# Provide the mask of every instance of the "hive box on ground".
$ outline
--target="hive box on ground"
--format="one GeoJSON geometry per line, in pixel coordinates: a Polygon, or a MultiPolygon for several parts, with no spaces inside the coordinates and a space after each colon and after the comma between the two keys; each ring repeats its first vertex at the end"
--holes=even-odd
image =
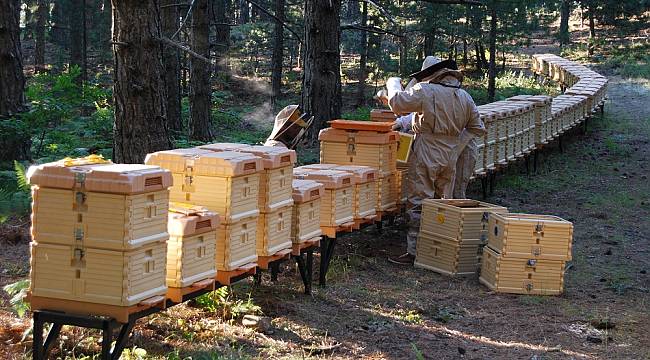
{"type": "Polygon", "coordinates": [[[77,248],[73,246],[31,242],[31,276],[30,291],[32,296],[120,306],[130,306],[157,295],[164,295],[167,290],[165,278],[167,244],[163,241],[143,245],[135,249],[127,251],[108,250],[92,248],[77,248]]]}
{"type": "Polygon", "coordinates": [[[559,260],[564,261],[571,260],[571,254],[573,227],[572,223],[555,216],[505,213],[503,214],[494,214],[490,217],[488,225],[488,245],[504,257],[516,257],[530,259],[559,260]]]}
{"type": "Polygon", "coordinates": [[[168,236],[166,224],[169,194],[168,188],[171,184],[171,174],[167,171],[155,166],[104,163],[92,163],[85,159],[70,160],[31,166],[27,174],[28,181],[32,184],[32,237],[35,242],[114,250],[129,250],[151,243],[166,241],[168,236]]]}
{"type": "Polygon", "coordinates": [[[258,205],[259,201],[260,173],[262,169],[262,159],[249,153],[228,151],[216,152],[199,149],[177,149],[157,152],[147,155],[145,162],[170,170],[174,178],[174,184],[171,189],[170,199],[174,202],[188,203],[207,208],[218,213],[222,224],[236,222],[243,218],[256,217],[259,213],[258,205]]]}
{"type": "Polygon", "coordinates": [[[168,230],[170,237],[167,252],[167,287],[182,288],[206,279],[214,278],[216,274],[216,231],[219,225],[219,219],[217,214],[204,208],[191,205],[187,206],[183,204],[171,203],[170,208],[168,230]]]}
{"type": "Polygon", "coordinates": [[[506,257],[499,254],[488,245],[483,250],[480,281],[482,283],[492,290],[498,292],[533,295],[557,295],[563,292],[565,262],[558,260],[544,260],[530,259],[515,257],[506,257]]]}
{"type": "Polygon", "coordinates": [[[336,227],[353,221],[353,203],[354,189],[353,191],[354,180],[353,175],[347,172],[331,170],[318,170],[300,169],[298,168],[294,170],[294,178],[301,180],[313,180],[323,184],[325,189],[321,198],[321,206],[320,221],[321,227],[336,227]]]}
{"type": "Polygon", "coordinates": [[[318,182],[311,180],[293,180],[293,197],[294,203],[293,207],[291,237],[293,243],[298,244],[321,236],[322,232],[320,226],[320,217],[321,197],[324,193],[325,189],[324,185],[318,182]]]}

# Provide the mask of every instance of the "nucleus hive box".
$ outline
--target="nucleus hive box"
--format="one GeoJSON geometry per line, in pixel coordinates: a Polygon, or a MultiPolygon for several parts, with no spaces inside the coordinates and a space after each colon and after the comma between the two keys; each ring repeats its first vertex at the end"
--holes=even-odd
{"type": "Polygon", "coordinates": [[[325,189],[321,198],[321,206],[320,221],[321,227],[336,227],[353,221],[354,217],[353,208],[353,200],[354,192],[353,187],[354,183],[353,175],[347,172],[331,170],[312,170],[296,168],[294,172],[295,179],[304,180],[313,180],[323,184],[325,189]]]}
{"type": "Polygon", "coordinates": [[[321,197],[324,193],[325,189],[324,185],[318,182],[311,180],[293,180],[293,197],[294,203],[293,208],[291,237],[293,244],[298,244],[321,236],[322,232],[320,226],[321,197]]]}

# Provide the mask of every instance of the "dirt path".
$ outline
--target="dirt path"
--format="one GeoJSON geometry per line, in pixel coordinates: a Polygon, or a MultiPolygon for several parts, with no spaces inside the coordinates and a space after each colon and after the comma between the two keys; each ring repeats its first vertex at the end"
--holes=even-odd
{"type": "MultiPolygon", "coordinates": [[[[386,262],[386,254],[402,251],[403,232],[399,225],[377,234],[373,228],[341,238],[327,288],[315,289],[313,297],[302,296],[295,272],[286,270],[275,287],[267,285],[252,291],[252,299],[273,322],[273,332],[263,334],[224,322],[206,310],[187,306],[181,306],[140,322],[134,333],[134,343],[154,357],[164,357],[174,350],[180,355],[242,357],[289,357],[316,356],[339,358],[417,358],[419,353],[425,358],[592,358],[625,359],[650,357],[650,274],[650,190],[648,157],[650,152],[650,83],[612,78],[605,118],[591,121],[587,135],[575,133],[562,154],[554,147],[545,152],[538,175],[526,175],[522,166],[515,166],[500,177],[495,193],[488,201],[508,206],[511,211],[555,214],[575,222],[574,260],[566,275],[566,293],[558,297],[515,296],[491,293],[474,278],[452,279],[424,270],[396,266],[386,262]],[[313,351],[314,347],[327,348],[336,345],[332,351],[313,351]],[[615,327],[602,329],[606,319],[615,327]]],[[[18,343],[22,331],[29,322],[17,320],[10,312],[4,295],[0,315],[0,358],[21,358],[30,343],[18,343]]],[[[28,247],[24,242],[17,245],[3,243],[0,255],[0,285],[23,278],[28,268],[28,247]]],[[[63,348],[66,356],[76,356],[98,350],[96,333],[67,330],[63,348]]],[[[251,284],[234,286],[233,290],[245,300],[251,284]]],[[[479,197],[475,184],[473,196],[479,197]]]]}

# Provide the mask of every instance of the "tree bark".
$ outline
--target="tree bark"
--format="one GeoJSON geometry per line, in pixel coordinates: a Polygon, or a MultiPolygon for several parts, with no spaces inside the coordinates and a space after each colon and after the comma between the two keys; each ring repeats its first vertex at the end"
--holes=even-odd
{"type": "Polygon", "coordinates": [[[113,159],[121,163],[142,163],[147,153],[168,149],[172,146],[168,133],[166,114],[165,89],[163,74],[161,35],[159,5],[157,0],[112,0],[113,18],[113,26],[114,82],[113,96],[115,108],[114,141],[113,159]]]}
{"type": "MultiPolygon", "coordinates": [[[[366,31],[362,31],[361,34],[360,44],[361,48],[360,51],[360,58],[359,73],[357,93],[357,97],[356,106],[359,107],[364,106],[366,102],[365,96],[366,90],[367,66],[368,44],[366,31]]],[[[366,28],[368,19],[367,2],[363,1],[361,5],[362,6],[361,13],[361,26],[366,28]]]]}
{"type": "Polygon", "coordinates": [[[310,131],[310,139],[313,144],[317,142],[319,130],[325,126],[327,121],[340,117],[342,104],[341,91],[340,64],[340,16],[341,0],[305,0],[304,70],[301,103],[304,111],[314,116],[314,122],[310,131]]]}
{"type": "Polygon", "coordinates": [[[569,26],[570,8],[570,0],[562,0],[561,5],[561,17],[560,22],[559,35],[560,45],[568,45],[570,42],[569,26]]]}
{"type": "Polygon", "coordinates": [[[84,28],[85,26],[83,17],[85,2],[85,0],[71,0],[71,9],[68,14],[69,16],[70,40],[70,60],[69,62],[71,66],[78,66],[82,72],[76,80],[80,85],[85,78],[84,69],[85,71],[85,62],[83,44],[84,46],[84,28]]]}
{"type": "Polygon", "coordinates": [[[230,27],[226,24],[230,20],[227,15],[228,11],[227,0],[213,0],[213,9],[215,21],[217,24],[215,25],[216,45],[216,57],[217,71],[222,71],[226,69],[226,61],[230,43],[230,27]]]}
{"type": "Polygon", "coordinates": [[[249,22],[250,16],[250,7],[249,3],[244,0],[239,0],[240,10],[240,24],[245,24],[249,22]]]}
{"type": "MultiPolygon", "coordinates": [[[[179,50],[170,46],[164,46],[163,51],[164,79],[166,91],[167,119],[167,125],[170,130],[178,131],[182,131],[181,112],[180,71],[180,54],[179,50]]],[[[178,0],[161,0],[161,20],[162,32],[165,37],[171,38],[180,25],[179,18],[179,7],[175,6],[164,6],[175,4],[178,0]]]]}
{"type": "Polygon", "coordinates": [[[34,61],[36,70],[43,70],[45,63],[45,28],[47,20],[48,14],[48,1],[44,0],[38,0],[37,21],[36,28],[35,57],[34,61]]]}
{"type": "Polygon", "coordinates": [[[497,17],[496,4],[494,0],[490,6],[490,11],[491,19],[490,23],[489,40],[489,50],[490,54],[488,76],[488,99],[490,102],[494,101],[495,95],[495,88],[496,66],[496,48],[497,26],[497,17]]]}
{"type": "MultiPolygon", "coordinates": [[[[210,125],[211,111],[211,88],[210,83],[211,65],[195,57],[190,57],[190,90],[189,94],[190,110],[189,135],[191,140],[204,141],[209,141],[213,138],[210,125]]],[[[210,58],[209,39],[209,27],[208,4],[208,0],[196,0],[191,20],[192,24],[191,47],[193,51],[207,58],[210,58]]]]}
{"type": "Polygon", "coordinates": [[[588,13],[589,19],[589,36],[588,55],[593,57],[594,51],[596,34],[595,29],[595,18],[594,20],[595,14],[595,7],[594,5],[590,5],[588,13]]]}
{"type": "Polygon", "coordinates": [[[275,15],[279,21],[275,21],[274,32],[274,44],[272,58],[272,91],[271,102],[272,106],[275,106],[277,101],[281,94],[281,85],[283,65],[283,49],[284,45],[283,26],[281,22],[285,21],[285,14],[284,10],[285,2],[284,0],[274,0],[275,10],[275,15]]]}

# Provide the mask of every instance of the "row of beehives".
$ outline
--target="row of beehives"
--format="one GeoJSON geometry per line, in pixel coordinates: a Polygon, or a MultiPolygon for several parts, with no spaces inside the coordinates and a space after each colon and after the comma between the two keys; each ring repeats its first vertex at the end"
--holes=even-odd
{"type": "Polygon", "coordinates": [[[554,98],[542,95],[519,95],[505,100],[479,106],[479,111],[488,133],[482,138],[477,139],[479,154],[475,169],[475,174],[480,174],[521,157],[546,144],[582,122],[604,103],[608,79],[584,66],[557,56],[545,54],[533,56],[533,71],[557,81],[564,87],[570,86],[563,95],[554,98]]]}
{"type": "Polygon", "coordinates": [[[430,199],[423,202],[421,227],[418,240],[415,265],[447,275],[475,275],[480,268],[480,281],[493,291],[522,294],[557,295],[563,291],[565,263],[571,259],[572,236],[573,228],[571,223],[554,216],[522,214],[510,214],[505,208],[472,200],[436,200],[430,199]]]}

